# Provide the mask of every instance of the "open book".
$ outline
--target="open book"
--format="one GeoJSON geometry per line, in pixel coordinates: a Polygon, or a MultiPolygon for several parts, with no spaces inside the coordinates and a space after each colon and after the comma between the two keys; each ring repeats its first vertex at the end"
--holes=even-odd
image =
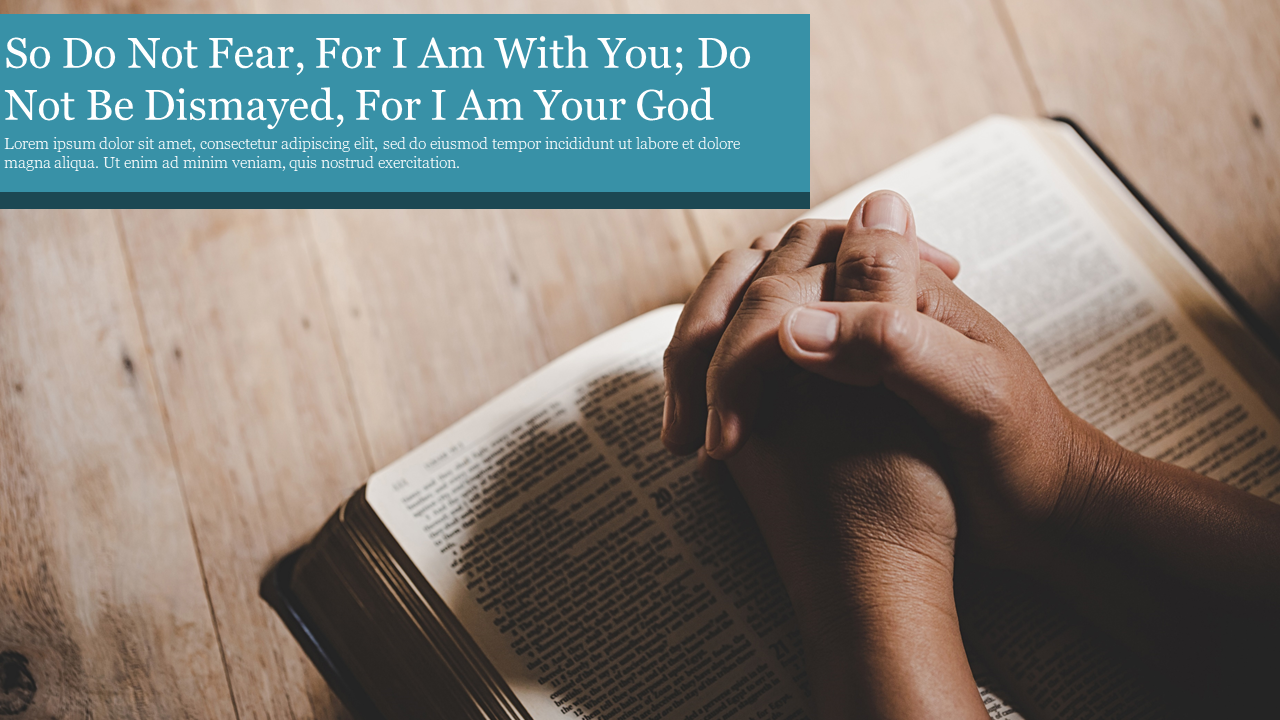
{"type": "MultiPolygon", "coordinates": [[[[667,306],[637,318],[566,354],[370,478],[307,546],[284,561],[263,587],[345,703],[358,715],[387,718],[569,718],[789,719],[811,718],[799,632],[766,548],[730,481],[699,477],[694,459],[672,457],[661,446],[662,356],[680,309],[667,306]]],[[[914,206],[920,235],[962,260],[959,285],[1019,336],[1066,405],[1131,449],[1196,470],[1268,498],[1280,499],[1280,367],[1181,249],[1071,128],[1059,122],[991,117],[837,196],[809,215],[845,219],[867,191],[888,187],[903,193],[914,206]]],[[[995,586],[961,616],[975,673],[992,717],[1157,717],[1161,700],[1092,630],[1013,586],[995,586]]]]}

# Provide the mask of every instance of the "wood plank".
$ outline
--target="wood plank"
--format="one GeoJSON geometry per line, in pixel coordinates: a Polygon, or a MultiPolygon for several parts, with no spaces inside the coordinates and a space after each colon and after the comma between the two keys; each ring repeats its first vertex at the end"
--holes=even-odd
{"type": "MultiPolygon", "coordinates": [[[[608,11],[653,13],[792,12],[811,14],[811,197],[814,204],[990,113],[1035,114],[1035,108],[991,3],[985,0],[951,2],[876,0],[803,0],[781,7],[767,0],[732,1],[728,0],[564,0],[535,7],[504,0],[476,3],[382,0],[364,8],[368,12],[579,12],[608,11]]],[[[780,227],[800,212],[795,210],[694,210],[697,236],[712,259],[728,248],[744,245],[760,233],[780,227]]],[[[346,7],[338,0],[318,6],[296,0],[269,0],[262,9],[275,12],[321,7],[337,10],[346,7]]]]}
{"type": "MultiPolygon", "coordinates": [[[[881,0],[802,0],[780,8],[766,0],[695,2],[676,0],[627,0],[626,9],[643,12],[795,12],[811,14],[810,185],[813,205],[989,114],[1031,115],[1036,111],[992,4],[986,0],[964,0],[952,2],[881,0]]],[[[693,212],[698,232],[711,258],[728,249],[742,246],[759,234],[781,227],[801,212],[796,210],[700,210],[693,212]]]]}
{"type": "Polygon", "coordinates": [[[7,14],[122,13],[206,13],[253,12],[252,0],[22,0],[0,0],[0,13],[7,14]]]}
{"type": "MultiPolygon", "coordinates": [[[[389,463],[551,359],[611,327],[659,305],[684,301],[706,268],[683,211],[470,210],[466,211],[313,211],[317,262],[332,300],[333,322],[349,365],[353,391],[375,468],[389,463]]],[[[368,10],[386,12],[612,12],[621,6],[611,0],[558,0],[533,7],[511,0],[448,2],[383,1],[368,10]]],[[[271,12],[293,7],[289,0],[271,0],[271,12]]]]}
{"type": "MultiPolygon", "coordinates": [[[[223,631],[232,685],[242,717],[328,717],[342,714],[295,644],[256,596],[257,579],[275,557],[301,542],[370,469],[394,458],[557,354],[624,319],[687,294],[704,266],[680,211],[574,212],[570,211],[326,212],[127,212],[122,216],[161,384],[170,409],[177,460],[183,470],[214,609],[223,631]],[[367,439],[371,461],[364,460],[360,435],[367,439]]],[[[990,24],[981,4],[959,6],[924,34],[938,49],[921,51],[879,40],[875,48],[859,48],[831,23],[858,24],[856,10],[815,5],[815,99],[823,61],[891,70],[870,95],[898,114],[865,126],[879,131],[875,143],[848,143],[840,162],[814,163],[816,199],[821,177],[832,192],[990,111],[1018,105],[1006,96],[1000,46],[981,33],[968,45],[937,43],[990,24]],[[916,79],[903,102],[897,76],[953,62],[960,46],[961,69],[937,83],[916,79]],[[976,66],[983,83],[953,82],[976,66]],[[936,108],[917,100],[935,91],[945,100],[936,108]],[[819,33],[833,50],[817,51],[819,33]]],[[[718,243],[734,244],[792,215],[783,213],[722,213],[700,223],[718,243]]],[[[844,124],[869,112],[864,97],[849,93],[831,110],[814,105],[815,128],[845,142],[844,124]]],[[[920,7],[901,15],[884,3],[871,6],[871,18],[913,24],[920,7]]],[[[840,64],[828,71],[842,92],[848,83],[840,64]]],[[[442,9],[390,1],[382,10],[442,9]]],[[[559,9],[591,9],[596,3],[570,3],[559,9]]],[[[283,0],[258,9],[287,9],[283,0]]]]}
{"type": "Polygon", "coordinates": [[[336,328],[350,365],[352,383],[375,467],[385,465],[549,360],[606,329],[657,306],[683,300],[703,272],[681,211],[547,211],[313,211],[318,261],[331,296],[336,328]]]}
{"type": "Polygon", "coordinates": [[[188,520],[114,222],[111,211],[5,211],[0,214],[0,715],[31,717],[187,718],[231,717],[234,712],[188,520]]]}
{"type": "MultiPolygon", "coordinates": [[[[324,213],[315,213],[319,258],[335,307],[335,324],[350,362],[355,392],[376,467],[385,464],[555,355],[611,325],[659,303],[680,300],[700,275],[686,264],[707,259],[684,244],[689,235],[675,213],[324,213]],[[617,303],[619,290],[652,299],[617,303]],[[539,315],[558,303],[564,321],[556,327],[553,315],[539,315]],[[637,219],[652,228],[643,234],[631,230],[637,219]],[[595,246],[596,260],[583,253],[595,246]]],[[[814,135],[842,148],[836,156],[815,142],[815,193],[831,193],[992,111],[1030,112],[1031,104],[990,6],[977,1],[938,15],[922,5],[900,12],[892,3],[864,3],[852,10],[839,3],[813,2],[786,10],[814,12],[814,135]],[[892,41],[892,33],[863,38],[840,28],[858,27],[869,11],[871,19],[915,28],[923,24],[932,48],[892,41]],[[849,65],[892,74],[850,93],[849,65]],[[847,127],[861,122],[874,142],[851,142],[847,127]],[[865,97],[893,108],[874,111],[865,97]]],[[[703,239],[715,250],[745,244],[754,234],[782,223],[795,213],[784,211],[696,212],[703,239]]],[[[718,3],[619,2],[616,9],[642,12],[776,10],[718,3]]],[[[488,3],[485,9],[506,9],[507,3],[488,3]]],[[[392,11],[419,5],[395,2],[392,11]]]]}
{"type": "Polygon", "coordinates": [[[226,651],[227,667],[241,718],[337,717],[346,714],[277,617],[256,594],[260,578],[277,558],[306,541],[335,507],[366,478],[369,471],[308,249],[306,216],[296,211],[150,211],[122,211],[122,230],[134,264],[138,295],[155,356],[158,377],[170,414],[174,448],[184,478],[211,599],[226,651]]]}
{"type": "Polygon", "coordinates": [[[1098,0],[1008,0],[1009,14],[1048,112],[1071,115],[1092,135],[1119,167],[1277,330],[1280,325],[1280,5],[1243,0],[1170,2],[1151,0],[1119,4],[1098,0]]]}

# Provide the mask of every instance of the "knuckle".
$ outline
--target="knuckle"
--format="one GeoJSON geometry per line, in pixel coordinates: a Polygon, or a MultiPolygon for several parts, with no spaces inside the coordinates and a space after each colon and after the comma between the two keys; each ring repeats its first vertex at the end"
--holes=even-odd
{"type": "Polygon", "coordinates": [[[680,342],[677,338],[674,337],[666,348],[663,355],[663,366],[667,375],[681,362],[681,352],[682,348],[680,342]]]}
{"type": "Polygon", "coordinates": [[[1003,341],[1003,326],[948,280],[922,285],[917,294],[917,311],[959,332],[967,337],[980,343],[1001,345],[1003,341]]]}
{"type": "Polygon", "coordinates": [[[935,285],[921,286],[917,295],[917,311],[930,317],[941,320],[945,317],[949,317],[954,306],[952,300],[935,285]]]}
{"type": "Polygon", "coordinates": [[[664,370],[669,374],[673,372],[678,373],[693,365],[696,360],[706,360],[710,354],[708,347],[713,348],[717,336],[711,336],[704,333],[691,335],[686,331],[677,331],[665,350],[663,356],[663,362],[664,370]]]}
{"type": "Polygon", "coordinates": [[[710,355],[723,332],[723,325],[714,318],[700,318],[694,317],[678,323],[664,352],[664,365],[668,367],[685,363],[691,359],[710,355]]]}
{"type": "Polygon", "coordinates": [[[664,353],[664,360],[675,360],[687,353],[689,349],[693,346],[698,333],[692,332],[688,323],[679,323],[675,329],[672,337],[664,353]]]}
{"type": "Polygon", "coordinates": [[[760,369],[759,346],[751,341],[744,342],[740,340],[722,343],[708,361],[705,388],[708,403],[720,406],[739,406],[742,401],[740,393],[734,391],[742,387],[747,378],[756,376],[760,369]]]}
{"type": "Polygon", "coordinates": [[[727,352],[716,353],[708,367],[705,386],[706,400],[709,405],[724,405],[725,396],[721,389],[733,375],[738,359],[735,353],[727,352]]]}
{"type": "Polygon", "coordinates": [[[773,231],[761,235],[754,239],[750,246],[751,249],[766,250],[770,249],[778,245],[784,235],[783,231],[773,231]]]}
{"type": "Polygon", "coordinates": [[[722,271],[727,268],[736,267],[753,264],[759,260],[763,252],[757,249],[741,248],[735,248],[722,253],[713,265],[711,272],[722,271]]]}
{"type": "Polygon", "coordinates": [[[901,357],[913,354],[917,351],[922,340],[919,323],[914,321],[910,311],[892,305],[877,305],[873,317],[873,337],[876,344],[888,357],[901,357]]]}
{"type": "Polygon", "coordinates": [[[773,275],[755,279],[748,287],[745,298],[752,301],[769,301],[787,297],[793,292],[794,284],[787,275],[773,275]]]}
{"type": "Polygon", "coordinates": [[[795,238],[807,237],[815,234],[820,233],[825,224],[821,222],[808,219],[802,219],[792,224],[788,229],[784,237],[789,240],[795,238]]]}
{"type": "Polygon", "coordinates": [[[841,286],[874,291],[891,288],[901,282],[906,271],[906,263],[901,254],[893,249],[870,249],[855,256],[843,258],[837,265],[837,281],[841,286]]]}
{"type": "Polygon", "coordinates": [[[742,295],[742,303],[736,313],[746,320],[754,320],[766,316],[779,318],[793,307],[822,299],[822,286],[798,275],[790,274],[780,274],[756,278],[742,295]]]}
{"type": "Polygon", "coordinates": [[[708,390],[710,391],[718,379],[722,377],[727,369],[732,366],[733,360],[730,353],[726,352],[718,352],[710,361],[708,367],[708,390]]]}
{"type": "Polygon", "coordinates": [[[982,342],[986,342],[986,336],[982,331],[980,320],[971,310],[969,306],[961,301],[957,296],[957,292],[936,286],[921,287],[917,296],[917,311],[959,332],[969,338],[982,342]]]}

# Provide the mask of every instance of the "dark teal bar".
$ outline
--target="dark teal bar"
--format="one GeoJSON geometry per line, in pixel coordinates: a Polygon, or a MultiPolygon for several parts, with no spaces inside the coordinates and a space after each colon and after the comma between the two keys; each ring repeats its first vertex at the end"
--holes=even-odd
{"type": "Polygon", "coordinates": [[[262,209],[275,208],[322,209],[722,209],[810,209],[809,192],[390,192],[276,192],[266,193],[210,192],[0,192],[0,209],[262,209]]]}

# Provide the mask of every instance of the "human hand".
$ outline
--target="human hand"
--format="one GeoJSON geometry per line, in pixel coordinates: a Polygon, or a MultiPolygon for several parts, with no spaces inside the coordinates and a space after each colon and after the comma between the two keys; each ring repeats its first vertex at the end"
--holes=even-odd
{"type": "Polygon", "coordinates": [[[1087,493],[1107,439],[1064,408],[1018,341],[997,321],[950,283],[955,263],[929,261],[940,254],[917,239],[911,210],[896,193],[874,193],[857,206],[848,224],[800,222],[766,258],[757,250],[723,256],[687,307],[667,355],[668,403],[663,439],[674,452],[690,451],[703,439],[711,457],[733,459],[759,424],[761,394],[768,377],[793,364],[842,383],[867,387],[880,384],[912,406],[938,435],[964,532],[988,561],[1016,567],[1032,561],[1053,528],[1068,526],[1087,493]]]}
{"type": "Polygon", "coordinates": [[[721,259],[719,274],[738,278],[737,287],[721,282],[718,310],[684,317],[667,359],[669,396],[663,439],[676,452],[688,452],[706,437],[713,456],[723,458],[749,478],[755,436],[770,437],[760,410],[772,376],[791,363],[851,387],[880,385],[913,407],[937,435],[937,449],[956,508],[962,553],[966,546],[988,562],[1026,571],[1052,585],[1082,611],[1183,684],[1233,688],[1213,696],[1266,707],[1264,676],[1276,666],[1252,661],[1280,633],[1267,610],[1280,598],[1280,507],[1198,474],[1129,452],[1062,407],[1021,345],[995,320],[951,284],[942,271],[913,252],[914,222],[896,212],[868,212],[866,199],[845,228],[833,223],[822,241],[809,243],[808,259],[795,229],[770,257],[791,256],[785,279],[756,276],[763,258],[744,264],[742,254],[721,259]],[[859,293],[859,281],[895,297],[916,297],[916,311],[859,293]],[[847,257],[847,236],[877,234],[882,243],[847,257]],[[707,406],[715,407],[720,427],[707,422],[707,406]],[[876,230],[886,216],[896,221],[876,230]]]}
{"type": "Polygon", "coordinates": [[[937,467],[929,430],[911,408],[883,388],[857,388],[803,373],[766,382],[760,422],[749,441],[727,464],[704,457],[704,472],[729,472],[760,527],[792,604],[801,631],[810,686],[818,718],[934,718],[982,720],[986,717],[964,650],[952,587],[956,526],[953,506],[937,467]]]}
{"type": "MultiPolygon", "coordinates": [[[[742,368],[754,373],[749,394],[725,389],[726,398],[745,400],[758,415],[764,400],[774,421],[751,462],[736,463],[738,484],[757,475],[751,471],[756,464],[809,468],[805,475],[823,479],[787,488],[761,487],[772,499],[759,504],[766,517],[791,517],[808,526],[820,517],[841,528],[823,531],[828,536],[858,532],[894,533],[899,547],[915,545],[949,568],[955,525],[950,501],[918,435],[925,427],[913,411],[881,389],[842,390],[834,383],[805,381],[802,375],[784,383],[789,363],[777,345],[776,323],[789,308],[830,297],[842,267],[860,262],[861,254],[881,254],[877,232],[863,232],[861,214],[855,213],[858,232],[846,233],[845,224],[831,221],[801,221],[785,233],[758,239],[750,250],[731,251],[720,258],[686,304],[665,359],[668,390],[664,414],[664,441],[676,451],[692,451],[703,436],[704,423],[711,455],[720,458],[711,440],[718,423],[708,418],[702,399],[717,386],[748,384],[733,373],[742,368]],[[849,496],[856,490],[869,496],[846,510],[860,520],[832,517],[842,508],[835,495],[849,496]],[[717,365],[716,358],[756,353],[754,367],[717,365]],[[868,470],[883,477],[854,488],[835,478],[850,477],[868,470]],[[774,512],[785,505],[805,502],[803,491],[812,491],[813,512],[774,512]],[[883,491],[900,495],[895,501],[870,497],[883,491]],[[924,490],[908,502],[901,491],[924,490]],[[891,482],[887,476],[912,477],[911,482],[891,482]],[[806,413],[802,396],[815,405],[806,413]],[[865,412],[849,413],[851,407],[865,407],[865,412]],[[830,403],[829,398],[843,399],[844,405],[830,403]]],[[[876,285],[847,276],[844,289],[914,310],[917,301],[876,285]]],[[[921,242],[917,252],[937,271],[939,263],[953,277],[959,268],[954,259],[921,242]]],[[[761,522],[770,529],[783,523],[761,522]]]]}
{"type": "MultiPolygon", "coordinates": [[[[754,434],[726,464],[757,519],[795,608],[804,638],[816,701],[823,717],[844,717],[856,710],[874,717],[984,717],[963,652],[951,591],[956,526],[954,510],[929,440],[931,431],[911,408],[883,388],[848,387],[807,373],[788,373],[784,356],[777,365],[761,372],[754,434]]],[[[765,300],[781,310],[828,296],[836,278],[835,252],[844,234],[843,224],[820,222],[794,225],[776,252],[757,250],[727,254],[712,270],[686,306],[668,356],[668,384],[698,381],[708,370],[695,345],[680,343],[710,332],[709,347],[713,350],[728,317],[739,318],[765,300]]],[[[687,422],[669,393],[666,426],[687,422]]],[[[955,273],[955,261],[926,247],[925,251],[955,273]]],[[[867,297],[898,301],[869,283],[867,297]]]]}

